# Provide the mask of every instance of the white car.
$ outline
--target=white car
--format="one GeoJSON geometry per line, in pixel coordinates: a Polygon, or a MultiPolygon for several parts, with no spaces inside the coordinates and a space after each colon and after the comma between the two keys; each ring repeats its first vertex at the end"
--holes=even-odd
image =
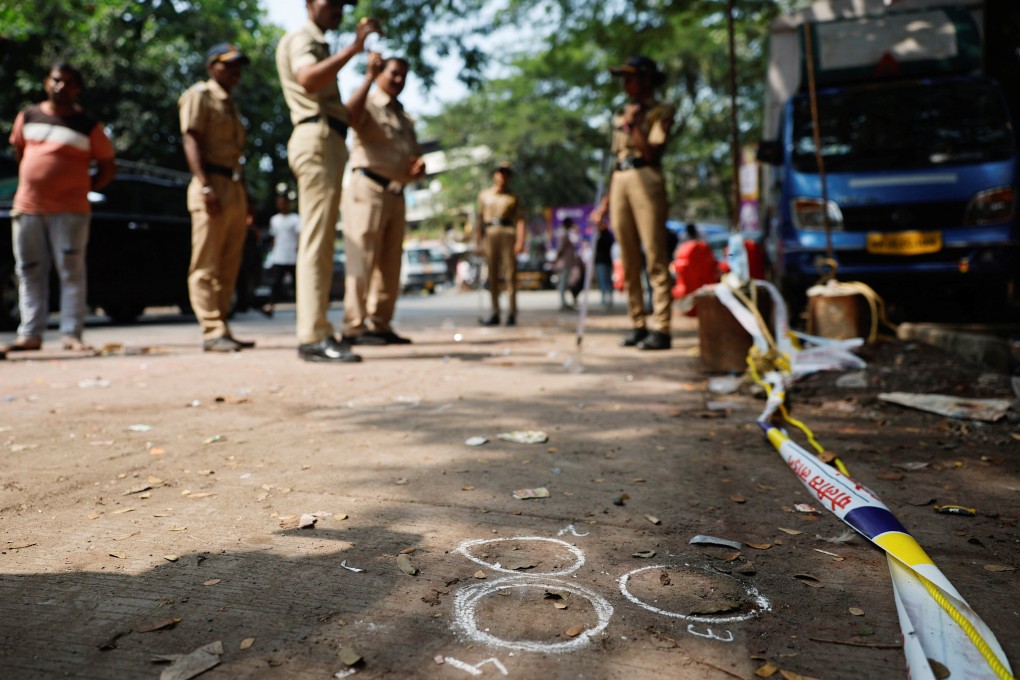
{"type": "Polygon", "coordinates": [[[403,251],[400,281],[402,291],[423,290],[433,293],[437,286],[446,284],[450,281],[446,251],[442,246],[419,243],[406,244],[403,251]]]}

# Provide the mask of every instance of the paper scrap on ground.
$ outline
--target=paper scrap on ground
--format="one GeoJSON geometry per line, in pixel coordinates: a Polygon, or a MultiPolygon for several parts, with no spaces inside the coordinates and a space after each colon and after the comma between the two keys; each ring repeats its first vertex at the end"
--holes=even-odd
{"type": "Polygon", "coordinates": [[[729,547],[738,550],[742,548],[742,543],[726,539],[705,535],[697,535],[690,539],[689,544],[694,545],[709,545],[729,547]]]}
{"type": "Polygon", "coordinates": [[[1012,402],[1004,399],[970,399],[938,394],[923,394],[900,392],[878,394],[880,400],[955,418],[977,420],[987,422],[995,422],[1004,417],[1012,402]]]}
{"type": "Polygon", "coordinates": [[[541,487],[536,488],[527,488],[515,490],[513,493],[513,497],[520,500],[542,498],[548,498],[550,494],[547,488],[541,487]]]}
{"type": "Polygon", "coordinates": [[[502,440],[527,444],[536,444],[548,442],[548,435],[542,431],[513,431],[511,432],[500,433],[496,436],[502,440]]]}
{"type": "Polygon", "coordinates": [[[465,440],[465,444],[469,446],[481,446],[489,441],[486,437],[482,436],[472,436],[465,440]]]}
{"type": "Polygon", "coordinates": [[[153,658],[154,662],[172,661],[171,665],[162,671],[159,680],[189,680],[219,664],[223,653],[222,641],[217,641],[203,646],[188,654],[158,655],[153,658]]]}

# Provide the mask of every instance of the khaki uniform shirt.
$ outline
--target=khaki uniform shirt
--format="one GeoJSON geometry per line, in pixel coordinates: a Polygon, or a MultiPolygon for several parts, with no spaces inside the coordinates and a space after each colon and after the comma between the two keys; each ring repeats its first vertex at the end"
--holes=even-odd
{"type": "MultiPolygon", "coordinates": [[[[650,145],[665,145],[669,140],[667,130],[671,125],[677,109],[673,104],[657,102],[652,103],[641,124],[650,145]]],[[[616,161],[641,158],[641,152],[633,146],[630,133],[623,129],[624,114],[622,110],[616,113],[613,118],[613,133],[611,150],[616,161]]]]}
{"type": "Polygon", "coordinates": [[[414,129],[414,120],[405,111],[399,102],[382,91],[374,90],[368,96],[365,106],[365,113],[355,131],[350,156],[350,166],[357,168],[366,168],[387,178],[403,184],[413,181],[410,172],[411,161],[422,154],[414,129]]]}
{"type": "Polygon", "coordinates": [[[339,120],[344,123],[349,122],[349,114],[346,107],[342,104],[338,84],[335,79],[328,85],[315,93],[308,93],[297,80],[295,74],[302,68],[319,62],[329,57],[329,48],[323,33],[315,23],[310,20],[300,28],[284,35],[276,49],[276,58],[277,68],[285,99],[290,111],[292,124],[296,125],[301,121],[313,116],[328,116],[339,120]]]}
{"type": "Polygon", "coordinates": [[[234,169],[239,167],[245,143],[246,135],[240,116],[229,94],[216,81],[211,80],[197,83],[184,92],[179,100],[180,123],[182,132],[194,131],[199,134],[200,151],[203,162],[234,169]]]}
{"type": "Polygon", "coordinates": [[[507,192],[498,192],[495,187],[489,187],[478,194],[478,210],[481,223],[483,227],[497,223],[507,226],[515,226],[519,220],[523,219],[523,207],[515,194],[507,192]]]}

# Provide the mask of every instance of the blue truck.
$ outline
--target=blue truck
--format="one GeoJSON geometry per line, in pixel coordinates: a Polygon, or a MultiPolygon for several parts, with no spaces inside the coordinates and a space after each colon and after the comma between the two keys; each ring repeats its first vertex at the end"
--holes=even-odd
{"type": "Polygon", "coordinates": [[[887,6],[883,0],[830,0],[777,20],[772,26],[764,130],[775,136],[759,145],[759,160],[763,161],[763,244],[770,273],[795,309],[803,305],[805,290],[832,268],[840,280],[864,281],[897,304],[901,318],[909,318],[909,311],[944,307],[953,298],[964,308],[987,316],[1004,310],[1020,260],[1020,232],[1017,220],[1017,147],[1011,116],[1004,93],[985,65],[985,3],[951,4],[921,0],[906,0],[887,6]],[[815,112],[808,82],[814,76],[815,112]]]}

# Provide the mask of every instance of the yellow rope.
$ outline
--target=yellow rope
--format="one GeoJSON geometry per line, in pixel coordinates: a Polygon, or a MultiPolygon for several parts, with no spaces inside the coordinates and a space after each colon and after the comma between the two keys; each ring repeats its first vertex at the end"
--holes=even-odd
{"type": "MultiPolygon", "coordinates": [[[[943,593],[940,588],[910,566],[900,561],[918,577],[929,594],[939,605],[961,628],[1000,680],[1016,680],[1000,660],[976,628],[943,593]]],[[[772,386],[760,378],[759,367],[775,369],[788,376],[790,370],[790,358],[779,351],[758,310],[756,302],[749,299],[739,291],[734,291],[737,296],[755,315],[770,347],[768,353],[764,354],[753,344],[748,353],[746,360],[752,379],[765,390],[767,397],[772,398],[772,386]]],[[[778,408],[784,420],[802,431],[812,446],[821,454],[825,451],[812,432],[802,421],[791,417],[784,404],[780,403],[778,408]]],[[[881,299],[865,284],[840,284],[861,287],[857,290],[872,304],[872,337],[877,335],[877,310],[882,304],[881,299]]],[[[831,463],[849,478],[854,479],[840,458],[836,456],[831,463]]],[[[881,316],[885,323],[895,329],[884,317],[884,308],[881,316]]]]}

